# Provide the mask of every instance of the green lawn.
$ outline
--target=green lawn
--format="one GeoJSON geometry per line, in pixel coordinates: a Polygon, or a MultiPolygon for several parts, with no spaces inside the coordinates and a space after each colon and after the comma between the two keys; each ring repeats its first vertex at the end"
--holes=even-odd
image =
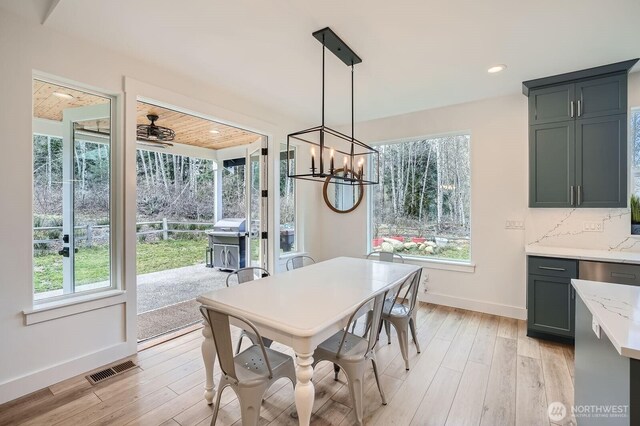
{"type": "MultiPolygon", "coordinates": [[[[204,262],[205,250],[207,246],[206,239],[187,239],[183,240],[169,240],[150,243],[137,243],[137,273],[141,274],[192,265],[204,262]]],[[[81,285],[109,280],[109,260],[108,251],[106,245],[89,248],[80,248],[76,256],[76,285],[81,285]]],[[[35,292],[38,293],[62,288],[62,257],[55,252],[42,255],[34,256],[34,276],[35,292]]]]}

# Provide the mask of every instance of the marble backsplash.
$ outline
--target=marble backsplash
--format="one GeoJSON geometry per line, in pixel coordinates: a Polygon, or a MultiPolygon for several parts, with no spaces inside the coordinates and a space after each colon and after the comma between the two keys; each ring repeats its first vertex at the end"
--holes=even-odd
{"type": "Polygon", "coordinates": [[[574,209],[528,209],[525,225],[525,243],[546,246],[591,249],[615,251],[640,252],[640,236],[631,236],[630,209],[574,209]],[[596,231],[584,230],[594,223],[602,223],[602,232],[596,231]]]}

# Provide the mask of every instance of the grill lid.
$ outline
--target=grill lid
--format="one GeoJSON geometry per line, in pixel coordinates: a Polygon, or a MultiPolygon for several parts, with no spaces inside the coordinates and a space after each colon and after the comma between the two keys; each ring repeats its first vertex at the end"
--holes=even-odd
{"type": "Polygon", "coordinates": [[[228,236],[242,234],[246,232],[246,219],[242,218],[228,218],[217,221],[214,226],[215,227],[211,230],[206,231],[207,234],[224,236],[228,236]]]}

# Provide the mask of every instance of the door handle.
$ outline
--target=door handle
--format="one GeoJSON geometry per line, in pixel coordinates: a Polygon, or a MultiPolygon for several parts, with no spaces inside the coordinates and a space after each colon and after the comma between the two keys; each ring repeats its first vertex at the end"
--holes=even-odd
{"type": "Polygon", "coordinates": [[[575,202],[575,198],[574,189],[575,189],[573,185],[571,185],[570,188],[570,205],[573,206],[575,202]]]}
{"type": "MultiPolygon", "coordinates": [[[[58,251],[58,254],[64,257],[69,257],[70,255],[70,251],[69,247],[64,247],[64,248],[58,251]]],[[[78,253],[78,248],[74,248],[74,253],[78,253]]]]}
{"type": "Polygon", "coordinates": [[[580,206],[582,202],[581,185],[578,185],[577,188],[577,205],[580,206]]]}
{"type": "Polygon", "coordinates": [[[577,115],[579,118],[582,114],[582,102],[583,101],[579,100],[577,102],[577,115]]]}
{"type": "Polygon", "coordinates": [[[571,101],[570,104],[570,117],[573,118],[574,116],[574,101],[571,101]]]}

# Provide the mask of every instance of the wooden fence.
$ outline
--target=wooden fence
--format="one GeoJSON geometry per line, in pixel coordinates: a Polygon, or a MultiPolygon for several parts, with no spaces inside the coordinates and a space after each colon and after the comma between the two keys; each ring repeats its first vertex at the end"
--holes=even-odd
{"type": "MultiPolygon", "coordinates": [[[[213,227],[215,223],[205,222],[193,222],[171,221],[164,218],[160,221],[156,221],[140,222],[136,223],[136,229],[141,226],[159,226],[159,229],[150,229],[136,232],[136,236],[154,234],[162,234],[162,239],[167,241],[170,233],[194,233],[196,234],[205,232],[205,229],[174,229],[170,226],[180,225],[178,226],[193,226],[202,227],[204,226],[213,227]]],[[[78,241],[85,241],[85,245],[89,247],[93,245],[94,231],[110,228],[110,225],[83,225],[81,226],[74,226],[76,230],[85,230],[84,235],[78,235],[74,238],[78,241]]],[[[33,227],[34,233],[38,231],[48,231],[59,230],[62,234],[63,226],[53,226],[49,227],[33,227]]],[[[62,241],[60,237],[55,239],[34,239],[32,244],[48,244],[62,241]]]]}

